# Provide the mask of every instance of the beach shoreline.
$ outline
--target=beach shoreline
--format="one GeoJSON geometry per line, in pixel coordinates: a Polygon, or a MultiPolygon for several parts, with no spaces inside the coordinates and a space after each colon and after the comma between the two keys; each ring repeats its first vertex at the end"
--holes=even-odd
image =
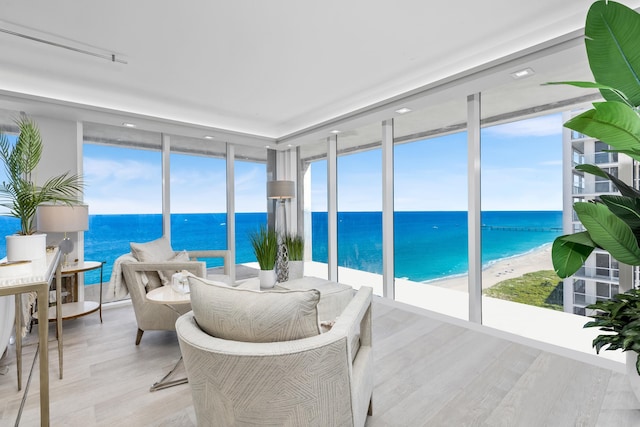
{"type": "MultiPolygon", "coordinates": [[[[552,245],[549,243],[529,252],[511,257],[498,260],[488,265],[482,272],[482,285],[483,289],[491,287],[504,280],[520,277],[524,274],[544,270],[554,270],[551,257],[551,249],[552,245]]],[[[425,284],[464,292],[468,292],[468,274],[463,274],[455,276],[432,280],[424,283],[425,284]]]]}

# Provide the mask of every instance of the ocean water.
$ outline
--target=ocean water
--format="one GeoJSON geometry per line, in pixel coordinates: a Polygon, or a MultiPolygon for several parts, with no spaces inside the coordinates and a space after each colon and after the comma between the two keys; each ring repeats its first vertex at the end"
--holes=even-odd
{"type": "MultiPolygon", "coordinates": [[[[466,273],[468,269],[467,242],[467,212],[456,211],[452,212],[398,212],[394,213],[395,259],[395,276],[423,282],[466,273]]],[[[497,212],[482,212],[482,263],[486,264],[528,252],[551,242],[562,233],[562,211],[507,211],[497,212]]],[[[344,212],[338,214],[338,264],[343,266],[382,274],[382,212],[344,212]]],[[[327,213],[312,213],[312,228],[314,236],[323,236],[317,241],[314,237],[313,260],[327,262],[327,213]]]]}
{"type": "MultiPolygon", "coordinates": [[[[467,255],[467,212],[396,212],[394,216],[396,263],[396,276],[418,281],[429,281],[452,275],[464,274],[468,270],[467,255]]],[[[487,264],[530,251],[550,242],[561,234],[562,212],[558,211],[517,212],[482,212],[482,239],[483,263],[487,264]]],[[[90,215],[89,230],[85,232],[85,260],[106,261],[103,276],[105,283],[109,280],[113,263],[119,255],[129,252],[129,242],[148,242],[162,235],[162,218],[160,214],[132,214],[128,215],[90,215]]],[[[376,273],[382,273],[382,212],[339,212],[338,217],[338,265],[376,273]]],[[[226,248],[226,214],[173,214],[171,220],[172,246],[175,250],[190,249],[213,249],[226,248]]],[[[266,213],[236,213],[236,262],[241,263],[256,261],[247,235],[262,224],[266,224],[266,213]]],[[[327,212],[313,212],[312,217],[313,261],[327,262],[327,212]]],[[[16,218],[0,217],[0,231],[5,235],[14,233],[18,226],[16,218]]],[[[86,284],[99,282],[99,271],[86,272],[86,284]]],[[[220,260],[210,260],[209,266],[222,265],[220,260]]],[[[0,244],[0,256],[5,257],[5,246],[0,244]]]]}

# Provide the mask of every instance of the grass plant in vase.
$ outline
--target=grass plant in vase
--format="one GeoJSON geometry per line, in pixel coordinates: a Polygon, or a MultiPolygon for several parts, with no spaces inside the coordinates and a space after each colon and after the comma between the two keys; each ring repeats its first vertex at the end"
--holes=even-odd
{"type": "Polygon", "coordinates": [[[38,206],[47,203],[60,203],[70,205],[79,203],[78,199],[84,188],[81,176],[69,172],[49,178],[40,186],[35,181],[38,166],[42,156],[43,144],[39,129],[33,120],[23,115],[15,121],[19,129],[19,135],[15,144],[11,143],[5,134],[0,133],[0,159],[4,166],[6,174],[6,180],[0,184],[0,205],[7,209],[6,215],[15,217],[20,220],[20,230],[15,234],[7,237],[7,261],[31,260],[43,267],[46,254],[46,234],[37,233],[35,221],[38,206]]]}
{"type": "Polygon", "coordinates": [[[278,242],[277,233],[273,230],[263,225],[256,231],[252,232],[249,236],[253,250],[260,268],[259,275],[261,288],[272,288],[276,282],[276,274],[275,269],[278,247],[278,242]]]}
{"type": "Polygon", "coordinates": [[[285,239],[285,245],[287,246],[289,259],[289,280],[302,278],[304,274],[304,240],[303,236],[286,234],[285,239]]]}

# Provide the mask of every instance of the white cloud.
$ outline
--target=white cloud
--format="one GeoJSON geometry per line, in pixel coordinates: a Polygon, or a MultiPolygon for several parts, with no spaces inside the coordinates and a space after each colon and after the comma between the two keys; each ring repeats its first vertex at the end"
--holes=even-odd
{"type": "MultiPolygon", "coordinates": [[[[247,172],[240,174],[236,173],[236,177],[235,184],[236,190],[254,189],[255,183],[258,178],[260,172],[259,168],[250,168],[247,172]]],[[[266,177],[262,178],[266,181],[266,177]]]]}
{"type": "Polygon", "coordinates": [[[254,165],[246,167],[241,171],[236,167],[235,194],[235,202],[236,212],[265,212],[267,208],[266,187],[266,174],[264,165],[254,165]]]}
{"type": "Polygon", "coordinates": [[[147,162],[143,162],[127,159],[120,161],[88,157],[84,157],[84,175],[86,182],[91,183],[114,182],[126,182],[146,180],[157,181],[161,176],[160,165],[155,165],[147,162]]]}

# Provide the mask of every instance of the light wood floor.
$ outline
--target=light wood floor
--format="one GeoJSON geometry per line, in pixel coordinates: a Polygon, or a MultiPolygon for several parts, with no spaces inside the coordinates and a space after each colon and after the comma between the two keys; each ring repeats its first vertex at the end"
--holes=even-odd
{"type": "MultiPolygon", "coordinates": [[[[623,374],[604,369],[416,314],[379,301],[374,304],[374,331],[375,367],[374,416],[367,419],[368,426],[640,426],[640,405],[635,399],[623,374]]],[[[188,384],[149,393],[149,386],[168,372],[180,355],[175,332],[146,332],[139,347],[134,345],[136,326],[132,308],[125,306],[103,311],[104,324],[100,324],[97,313],[64,323],[64,379],[58,380],[56,345],[50,342],[51,408],[51,426],[195,426],[195,418],[188,384]]],[[[14,346],[0,365],[0,400],[0,427],[13,426],[22,394],[16,387],[14,346]]],[[[37,363],[20,426],[39,426],[37,363]]],[[[25,380],[36,347],[30,345],[24,349],[25,380]]],[[[35,328],[26,341],[37,342],[35,328]]]]}

